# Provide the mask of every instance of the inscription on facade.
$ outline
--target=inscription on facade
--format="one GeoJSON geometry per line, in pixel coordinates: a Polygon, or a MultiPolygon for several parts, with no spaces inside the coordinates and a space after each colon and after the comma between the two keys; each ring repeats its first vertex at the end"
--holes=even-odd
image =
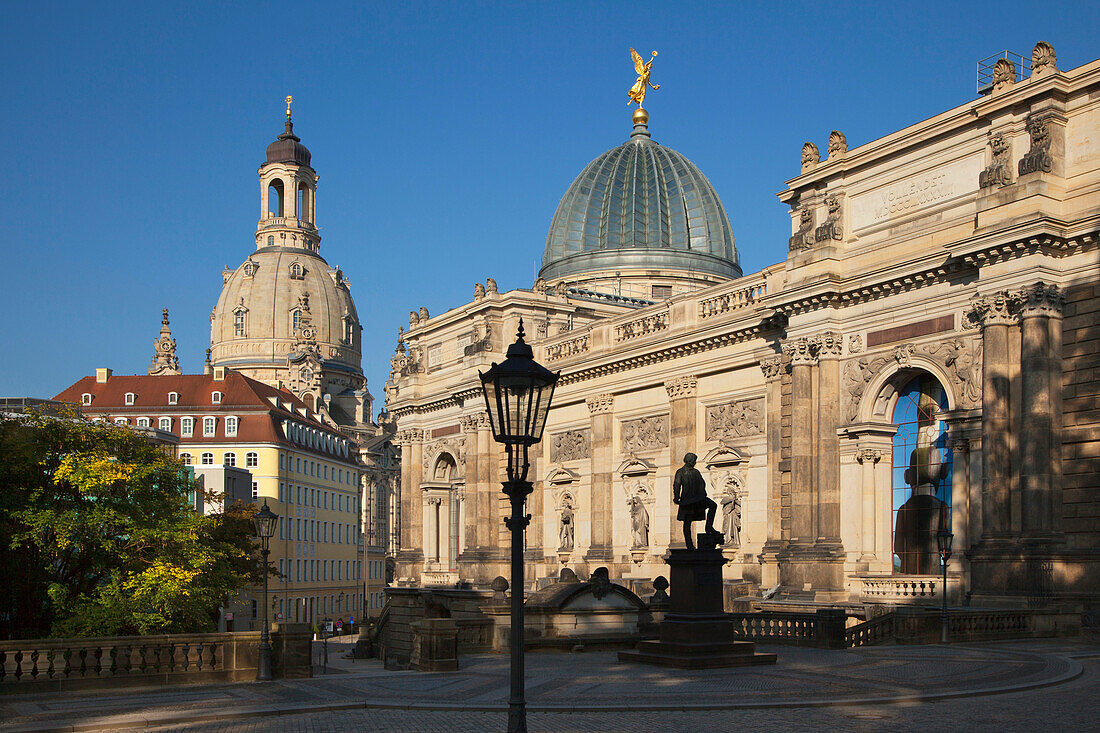
{"type": "Polygon", "coordinates": [[[949,164],[927,172],[919,174],[877,190],[852,196],[852,225],[854,230],[889,221],[976,191],[979,175],[984,168],[981,156],[973,156],[964,160],[949,164]]]}

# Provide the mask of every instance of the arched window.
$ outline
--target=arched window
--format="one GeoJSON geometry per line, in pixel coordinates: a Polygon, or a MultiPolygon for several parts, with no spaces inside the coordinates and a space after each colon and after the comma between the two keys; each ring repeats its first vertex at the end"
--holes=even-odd
{"type": "Polygon", "coordinates": [[[454,472],[456,465],[454,458],[449,453],[444,453],[437,459],[433,473],[433,480],[443,482],[450,481],[454,472]]]}
{"type": "Polygon", "coordinates": [[[283,182],[279,179],[274,179],[269,185],[268,194],[267,209],[269,217],[283,217],[283,195],[284,189],[283,182]]]}
{"type": "Polygon", "coordinates": [[[236,466],[236,458],[235,453],[229,452],[223,453],[223,465],[232,467],[236,466]]]}
{"type": "Polygon", "coordinates": [[[304,279],[304,269],[300,262],[293,262],[289,268],[289,274],[292,279],[304,279]]]}
{"type": "Polygon", "coordinates": [[[213,465],[213,453],[206,452],[201,454],[201,465],[213,465]]]}
{"type": "Polygon", "coordinates": [[[179,453],[179,459],[183,465],[191,465],[192,461],[192,457],[190,453],[179,453]]]}
{"type": "Polygon", "coordinates": [[[136,423],[138,427],[146,428],[150,427],[150,419],[147,417],[138,417],[136,423]]]}
{"type": "Polygon", "coordinates": [[[168,392],[168,405],[174,405],[178,404],[179,393],[175,392],[168,392]]]}
{"type": "Polygon", "coordinates": [[[245,312],[236,312],[234,316],[234,336],[241,337],[245,336],[245,312]]]}
{"type": "Polygon", "coordinates": [[[258,467],[258,454],[255,452],[247,452],[246,455],[246,467],[258,467]]]}
{"type": "Polygon", "coordinates": [[[268,235],[266,241],[268,246],[273,246],[275,242],[274,241],[274,236],[272,235],[268,235]]]}
{"type": "Polygon", "coordinates": [[[929,373],[915,376],[898,394],[892,418],[898,429],[893,439],[892,460],[892,485],[893,571],[902,574],[939,574],[940,564],[936,535],[941,528],[950,529],[952,470],[952,453],[947,447],[947,425],[937,416],[948,408],[947,396],[941,384],[929,373]]]}
{"type": "Polygon", "coordinates": [[[90,393],[83,393],[81,401],[83,405],[91,405],[93,400],[93,395],[90,393]]]}
{"type": "Polygon", "coordinates": [[[300,329],[302,320],[302,311],[299,309],[295,309],[292,313],[292,332],[296,333],[300,329]]]}

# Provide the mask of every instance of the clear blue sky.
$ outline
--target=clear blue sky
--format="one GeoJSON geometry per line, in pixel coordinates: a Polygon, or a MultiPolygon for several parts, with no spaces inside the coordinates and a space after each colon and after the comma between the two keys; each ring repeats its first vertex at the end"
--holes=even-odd
{"type": "Polygon", "coordinates": [[[784,259],[790,219],[774,195],[797,173],[802,141],[811,140],[824,150],[830,129],[843,130],[854,147],[974,98],[976,60],[1006,48],[1027,55],[1038,39],[1054,44],[1061,68],[1071,68],[1099,57],[1100,2],[1000,2],[982,3],[618,3],[101,3],[5,2],[0,5],[0,127],[5,155],[2,205],[6,318],[0,321],[0,396],[51,396],[101,365],[122,373],[145,373],[163,306],[169,308],[184,371],[200,371],[223,266],[237,267],[251,251],[259,206],[256,172],[268,143],[282,130],[283,96],[294,94],[296,131],[311,150],[320,178],[317,207],[324,257],[347,272],[364,327],[364,368],[379,406],[398,327],[422,304],[435,314],[470,300],[474,283],[493,275],[503,290],[531,286],[553,212],[567,186],[590,159],[625,140],[631,128],[626,93],[634,78],[627,48],[659,52],[652,78],[663,87],[646,99],[654,139],[685,154],[705,171],[727,207],[746,273],[784,259]]]}

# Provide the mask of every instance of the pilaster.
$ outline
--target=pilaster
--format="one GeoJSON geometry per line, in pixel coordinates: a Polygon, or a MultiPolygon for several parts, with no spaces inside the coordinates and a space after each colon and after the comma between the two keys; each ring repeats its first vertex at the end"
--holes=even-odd
{"type": "Polygon", "coordinates": [[[591,527],[590,545],[585,559],[590,561],[605,562],[613,560],[612,543],[612,471],[614,394],[600,394],[586,400],[590,415],[591,441],[590,473],[591,479],[591,503],[589,508],[591,527]]]}
{"type": "Polygon", "coordinates": [[[766,411],[766,434],[768,477],[767,496],[767,537],[761,552],[761,587],[771,588],[780,582],[776,555],[785,548],[789,537],[789,506],[784,512],[782,485],[782,376],[787,367],[780,354],[761,359],[760,364],[766,383],[765,407],[766,411]]]}
{"type": "MultiPolygon", "coordinates": [[[[696,428],[697,400],[697,379],[693,374],[666,381],[664,385],[669,399],[670,415],[669,465],[675,468],[683,464],[684,455],[696,452],[697,437],[696,428]]],[[[682,529],[676,518],[676,508],[673,504],[670,509],[669,540],[669,548],[684,548],[682,529]]]]}

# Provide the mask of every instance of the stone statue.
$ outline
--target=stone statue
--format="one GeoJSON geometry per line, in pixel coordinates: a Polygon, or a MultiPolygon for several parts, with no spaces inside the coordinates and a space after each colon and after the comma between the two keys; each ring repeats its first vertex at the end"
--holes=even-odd
{"type": "Polygon", "coordinates": [[[644,504],[638,496],[633,496],[629,502],[631,518],[632,538],[632,546],[635,548],[643,548],[649,546],[649,516],[644,504]]]}
{"type": "Polygon", "coordinates": [[[650,80],[651,68],[653,61],[658,54],[653,50],[651,58],[647,63],[631,46],[630,50],[636,72],[638,76],[637,80],[628,92],[628,104],[636,102],[641,109],[647,92],[647,86],[655,90],[659,89],[661,85],[653,84],[650,80]]]}
{"type": "Polygon", "coordinates": [[[696,549],[692,536],[692,522],[706,519],[705,534],[711,537],[717,544],[721,544],[723,537],[713,526],[717,505],[706,493],[705,482],[701,474],[695,467],[697,456],[691,452],[684,456],[684,465],[675,473],[673,485],[673,503],[678,506],[677,520],[682,521],[686,545],[688,549],[696,549]]]}
{"type": "Polygon", "coordinates": [[[726,538],[725,547],[740,547],[741,512],[741,501],[740,496],[734,489],[722,499],[723,523],[723,532],[726,538]]]}
{"type": "Polygon", "coordinates": [[[416,311],[410,311],[409,321],[410,329],[414,328],[418,325],[419,321],[419,317],[416,311]]]}
{"type": "Polygon", "coordinates": [[[489,277],[486,281],[486,285],[485,287],[487,295],[498,295],[498,287],[496,282],[494,278],[489,277]]]}
{"type": "Polygon", "coordinates": [[[474,288],[474,299],[479,300],[483,299],[486,294],[485,286],[480,283],[475,283],[474,288]]]}
{"type": "Polygon", "coordinates": [[[559,550],[564,551],[572,551],[574,547],[574,515],[572,507],[566,503],[562,508],[561,512],[559,532],[559,537],[560,541],[559,550]]]}

